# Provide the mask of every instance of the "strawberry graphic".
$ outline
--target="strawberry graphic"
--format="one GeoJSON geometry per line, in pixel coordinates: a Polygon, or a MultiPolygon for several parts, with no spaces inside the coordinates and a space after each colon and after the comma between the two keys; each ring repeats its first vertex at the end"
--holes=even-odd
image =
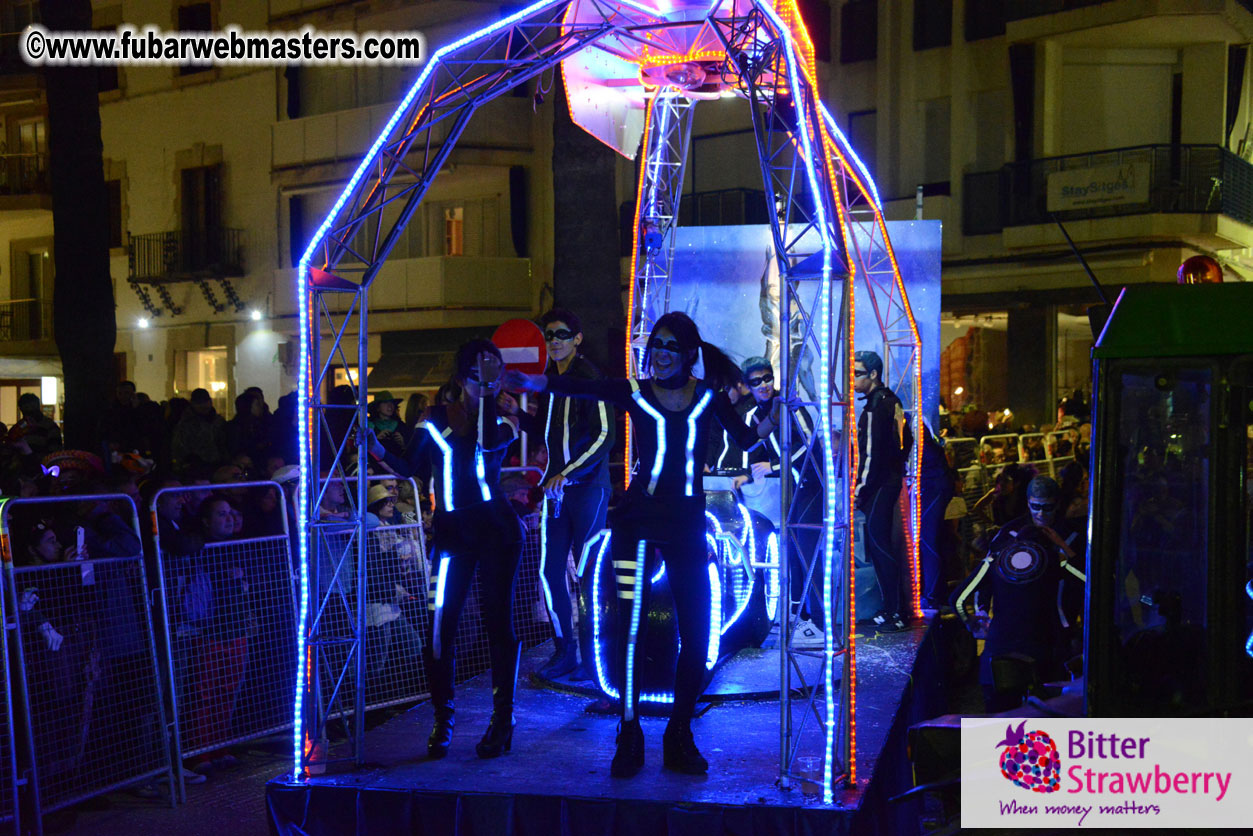
{"type": "Polygon", "coordinates": [[[1038,730],[1023,733],[1026,725],[1025,719],[1016,730],[1007,725],[1005,739],[996,745],[1006,747],[1001,753],[999,763],[1003,776],[1015,784],[1033,792],[1050,793],[1059,790],[1060,774],[1060,760],[1056,744],[1046,732],[1038,730]]]}

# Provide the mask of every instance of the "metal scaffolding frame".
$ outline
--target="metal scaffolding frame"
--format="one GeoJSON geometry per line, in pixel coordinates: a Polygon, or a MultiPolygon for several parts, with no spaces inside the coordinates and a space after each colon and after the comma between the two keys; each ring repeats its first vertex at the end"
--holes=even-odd
{"type": "MultiPolygon", "coordinates": [[[[913,416],[921,415],[919,341],[872,181],[818,97],[813,49],[793,0],[715,0],[700,18],[672,20],[636,0],[542,0],[434,54],[363,160],[302,256],[298,271],[301,336],[300,429],[302,474],[299,497],[301,607],[294,714],[294,780],[335,760],[363,761],[364,717],[361,691],[366,597],[349,591],[364,588],[366,386],[362,372],[350,379],[352,402],[331,403],[326,385],[334,363],[359,370],[367,368],[368,292],[373,280],[475,111],[494,98],[556,66],[565,58],[590,46],[627,59],[644,48],[651,63],[692,60],[686,52],[693,33],[719,44],[720,72],[750,104],[781,278],[781,373],[783,394],[816,413],[824,445],[806,453],[822,477],[826,508],[821,532],[807,554],[797,536],[805,526],[790,519],[791,474],[782,468],[784,528],[777,568],[785,591],[792,565],[805,572],[807,584],[821,584],[829,619],[821,682],[807,683],[788,640],[796,614],[795,601],[781,631],[780,783],[789,787],[796,753],[821,747],[823,801],[831,803],[836,782],[856,783],[855,695],[856,673],[851,491],[857,471],[852,366],[856,282],[868,290],[876,328],[883,335],[888,373],[913,416]],[[316,519],[326,477],[352,480],[349,520],[326,522],[316,519]],[[337,720],[346,724],[334,742],[328,728],[337,720]],[[793,700],[800,699],[800,722],[793,724],[793,700]],[[355,362],[349,363],[351,336],[356,336],[355,362]]],[[[628,373],[636,372],[636,349],[668,306],[670,270],[694,101],[674,87],[649,88],[638,193],[628,328],[628,373]]],[[[910,478],[909,546],[917,613],[917,481],[910,478]]],[[[782,422],[782,456],[791,458],[790,420],[782,422]]]]}

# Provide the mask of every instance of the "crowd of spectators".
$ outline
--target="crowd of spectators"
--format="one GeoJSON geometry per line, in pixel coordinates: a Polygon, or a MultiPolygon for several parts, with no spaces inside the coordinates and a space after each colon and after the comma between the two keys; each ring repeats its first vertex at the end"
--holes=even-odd
{"type": "Polygon", "coordinates": [[[21,418],[11,428],[0,426],[0,493],[33,501],[14,505],[6,515],[17,582],[33,721],[45,757],[44,788],[70,787],[95,770],[118,769],[117,759],[159,758],[158,699],[152,664],[168,638],[184,751],[203,749],[184,776],[193,782],[236,761],[226,748],[205,748],[239,734],[244,726],[279,725],[290,708],[288,670],[274,662],[295,652],[289,549],[264,547],[290,533],[291,495],[297,480],[294,394],[282,398],[273,413],[259,388],[248,388],[235,401],[235,416],[224,420],[203,388],[159,404],[123,380],[99,418],[97,450],[65,449],[60,427],[45,414],[38,395],[26,393],[18,401],[21,418]],[[170,634],[165,637],[155,613],[144,611],[143,574],[150,588],[166,590],[170,634]],[[249,718],[237,716],[240,705],[248,705],[249,718]],[[146,513],[155,496],[155,514],[146,513]]]}

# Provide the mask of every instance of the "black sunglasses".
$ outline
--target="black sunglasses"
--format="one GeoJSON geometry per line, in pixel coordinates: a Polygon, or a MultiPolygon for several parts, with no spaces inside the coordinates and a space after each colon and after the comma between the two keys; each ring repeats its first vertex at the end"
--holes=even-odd
{"type": "Polygon", "coordinates": [[[867,370],[857,370],[855,369],[853,373],[855,377],[859,378],[868,376],[871,372],[867,370]]]}
{"type": "Polygon", "coordinates": [[[1056,509],[1057,505],[1056,503],[1044,503],[1028,502],[1029,509],[1035,511],[1051,511],[1056,509]]]}
{"type": "Polygon", "coordinates": [[[558,329],[556,330],[545,330],[544,335],[546,341],[552,341],[556,340],[563,341],[571,341],[577,334],[569,329],[558,329]]]}
{"type": "Polygon", "coordinates": [[[758,377],[748,378],[746,382],[751,387],[756,387],[768,383],[773,383],[774,378],[772,373],[767,373],[758,377]]]}
{"type": "Polygon", "coordinates": [[[681,348],[680,343],[676,340],[663,340],[659,338],[653,338],[649,344],[650,350],[661,350],[673,353],[681,353],[681,348]]]}

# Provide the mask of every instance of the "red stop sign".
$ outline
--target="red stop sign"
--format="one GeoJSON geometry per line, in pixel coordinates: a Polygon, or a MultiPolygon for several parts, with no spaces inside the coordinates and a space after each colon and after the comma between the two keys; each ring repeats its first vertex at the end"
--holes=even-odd
{"type": "Polygon", "coordinates": [[[547,363],[547,350],[542,330],[531,321],[523,319],[511,319],[501,324],[493,334],[492,341],[501,351],[504,362],[512,369],[528,374],[543,374],[547,363]]]}

